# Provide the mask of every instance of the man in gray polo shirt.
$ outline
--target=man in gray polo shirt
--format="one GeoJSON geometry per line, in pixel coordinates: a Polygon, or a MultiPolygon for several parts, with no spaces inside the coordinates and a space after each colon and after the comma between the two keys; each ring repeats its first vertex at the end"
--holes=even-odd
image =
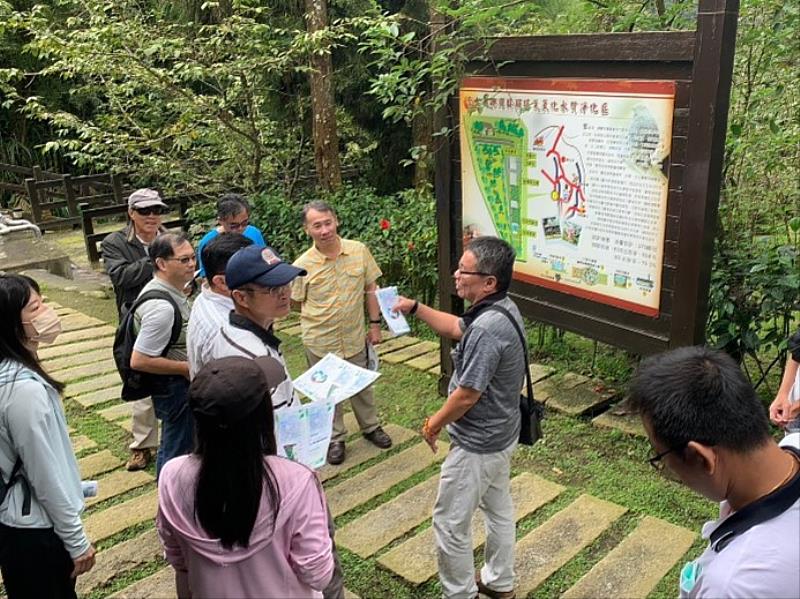
{"type": "Polygon", "coordinates": [[[514,249],[505,241],[492,237],[478,237],[469,243],[454,274],[456,291],[460,297],[470,302],[471,308],[461,317],[439,311],[407,298],[400,297],[393,309],[419,317],[440,335],[459,341],[452,353],[454,372],[450,381],[448,398],[440,409],[424,421],[422,435],[435,453],[439,433],[446,425],[452,447],[442,466],[438,496],[433,510],[433,526],[436,538],[439,572],[444,598],[472,599],[479,592],[491,598],[514,598],[513,552],[515,539],[515,519],[510,490],[510,459],[518,440],[520,428],[519,396],[524,380],[526,364],[519,337],[510,319],[495,307],[501,307],[508,311],[520,327],[524,326],[518,308],[507,295],[515,259],[514,249]],[[471,519],[476,508],[482,509],[486,523],[485,564],[477,576],[474,570],[471,519]]]}

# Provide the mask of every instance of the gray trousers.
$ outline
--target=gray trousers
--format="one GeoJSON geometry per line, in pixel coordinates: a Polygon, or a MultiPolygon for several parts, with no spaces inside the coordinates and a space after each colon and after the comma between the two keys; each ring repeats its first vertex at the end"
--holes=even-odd
{"type": "Polygon", "coordinates": [[[129,447],[132,450],[156,449],[159,445],[158,434],[158,424],[151,398],[150,397],[133,402],[132,428],[133,440],[129,447]]]}
{"type": "Polygon", "coordinates": [[[500,592],[514,590],[514,572],[515,516],[510,490],[510,460],[517,443],[513,443],[508,448],[496,453],[483,454],[471,453],[453,444],[441,468],[439,490],[433,513],[433,527],[436,541],[438,566],[443,596],[448,599],[473,599],[478,593],[475,577],[471,520],[477,508],[483,512],[486,532],[485,563],[481,570],[481,581],[491,589],[500,592]]]}
{"type": "MultiPolygon", "coordinates": [[[[349,399],[361,432],[366,434],[375,430],[379,424],[372,386],[370,386],[349,399]]],[[[347,432],[344,422],[344,401],[337,405],[335,409],[331,442],[345,440],[347,432]]],[[[366,348],[357,354],[345,360],[362,368],[367,366],[366,348]]],[[[306,348],[306,355],[309,368],[320,361],[323,356],[318,356],[306,348]]]]}

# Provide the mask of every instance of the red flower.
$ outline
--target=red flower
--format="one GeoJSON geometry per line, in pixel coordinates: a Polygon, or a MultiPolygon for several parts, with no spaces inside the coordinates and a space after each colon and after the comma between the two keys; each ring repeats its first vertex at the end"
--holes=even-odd
{"type": "Polygon", "coordinates": [[[391,225],[390,224],[389,220],[388,220],[384,218],[380,220],[380,229],[384,231],[389,230],[391,225]]]}
{"type": "Polygon", "coordinates": [[[415,245],[413,242],[409,242],[408,245],[408,249],[409,251],[413,251],[415,249],[415,245]]]}

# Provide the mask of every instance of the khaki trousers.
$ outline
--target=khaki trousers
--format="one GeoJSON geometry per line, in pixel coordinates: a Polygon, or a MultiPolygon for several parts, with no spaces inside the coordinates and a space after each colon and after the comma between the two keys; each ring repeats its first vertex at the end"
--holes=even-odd
{"type": "Polygon", "coordinates": [[[158,424],[151,398],[146,398],[133,402],[132,428],[133,440],[129,447],[132,450],[156,449],[159,445],[158,436],[158,424]]]}
{"type": "MultiPolygon", "coordinates": [[[[367,434],[373,432],[379,425],[372,386],[370,386],[349,399],[354,413],[362,433],[367,434]]],[[[336,405],[331,442],[344,441],[348,432],[344,424],[344,401],[336,405]]],[[[366,367],[367,363],[366,348],[357,354],[344,359],[357,366],[366,367]]],[[[306,355],[309,368],[320,361],[323,356],[318,356],[306,348],[306,355]]]]}

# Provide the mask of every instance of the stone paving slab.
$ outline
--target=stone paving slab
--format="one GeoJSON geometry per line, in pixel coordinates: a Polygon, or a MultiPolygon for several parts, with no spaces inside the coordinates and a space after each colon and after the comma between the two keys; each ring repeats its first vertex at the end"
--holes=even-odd
{"type": "Polygon", "coordinates": [[[106,324],[105,322],[93,317],[77,312],[75,314],[66,316],[61,319],[62,332],[68,332],[100,326],[106,324]]]}
{"type": "Polygon", "coordinates": [[[94,543],[101,541],[134,525],[154,519],[156,514],[157,506],[157,490],[155,489],[142,495],[110,507],[88,516],[83,522],[89,539],[94,543]]]}
{"type": "Polygon", "coordinates": [[[646,597],[651,593],[659,582],[692,545],[696,536],[694,532],[653,517],[647,516],[641,521],[633,532],[599,562],[572,587],[561,596],[568,599],[603,597],[646,597]]]}
{"type": "Polygon", "coordinates": [[[592,419],[593,424],[601,427],[617,429],[625,433],[641,437],[646,437],[646,432],[638,415],[626,413],[617,413],[613,408],[592,419]]]}
{"type": "MultiPolygon", "coordinates": [[[[92,340],[107,337],[114,337],[116,330],[114,327],[105,324],[102,326],[97,326],[93,328],[64,332],[60,334],[53,344],[44,347],[43,349],[48,349],[67,345],[83,341],[92,340]]],[[[64,351],[68,351],[66,348],[64,351]]]]}
{"type": "Polygon", "coordinates": [[[102,361],[98,361],[71,368],[55,371],[51,371],[52,376],[57,380],[67,383],[82,380],[91,377],[96,377],[104,374],[117,372],[115,363],[113,359],[107,359],[102,361]]]}
{"type": "MultiPolygon", "coordinates": [[[[419,534],[405,541],[377,559],[379,563],[413,584],[418,585],[424,583],[436,574],[437,570],[435,536],[432,528],[427,528],[419,534]]],[[[524,473],[511,480],[511,492],[515,509],[515,519],[518,521],[556,498],[566,488],[529,473],[524,473]]],[[[473,548],[479,547],[485,540],[485,531],[483,517],[479,509],[472,518],[473,548]]],[[[518,596],[524,597],[525,593],[518,592],[518,596]]]]}
{"type": "Polygon", "coordinates": [[[415,486],[336,531],[336,543],[364,558],[368,558],[381,548],[410,531],[431,517],[432,507],[437,495],[440,476],[436,475],[415,486]]]}
{"type": "MultiPolygon", "coordinates": [[[[361,464],[379,455],[386,450],[380,449],[362,437],[360,437],[355,440],[346,444],[346,458],[343,464],[334,466],[327,464],[318,471],[321,481],[324,482],[351,468],[361,464]]],[[[414,437],[417,433],[408,429],[393,424],[389,424],[383,427],[385,432],[392,438],[394,445],[398,445],[414,437]]]]}
{"type": "Polygon", "coordinates": [[[402,363],[426,353],[433,351],[438,351],[438,346],[436,343],[429,341],[422,341],[418,343],[384,355],[381,359],[386,362],[392,364],[402,363]]]}
{"type": "MultiPolygon", "coordinates": [[[[47,360],[43,360],[43,364],[48,372],[52,372],[72,368],[110,359],[113,359],[112,348],[112,344],[109,343],[98,349],[91,351],[80,353],[67,354],[62,352],[47,360]]],[[[105,343],[106,339],[101,340],[105,343]]]]}
{"type": "Polygon", "coordinates": [[[301,333],[301,326],[297,323],[292,326],[287,327],[280,330],[281,335],[295,336],[299,336],[301,333]]]}
{"type": "Polygon", "coordinates": [[[77,595],[83,596],[111,581],[114,577],[144,565],[161,557],[162,551],[156,530],[152,529],[134,538],[97,553],[95,567],[87,573],[78,577],[76,587],[77,595]]]}
{"type": "Polygon", "coordinates": [[[112,356],[113,337],[103,337],[95,339],[91,339],[65,345],[48,346],[38,352],[40,358],[46,366],[59,359],[88,353],[97,350],[106,350],[108,356],[112,356]]]}
{"type": "Polygon", "coordinates": [[[109,422],[113,422],[124,418],[128,418],[132,417],[133,411],[133,402],[120,402],[120,403],[98,411],[98,415],[109,422]]]}
{"type": "Polygon", "coordinates": [[[376,347],[376,353],[380,356],[415,344],[419,342],[419,339],[407,336],[399,336],[401,337],[396,337],[383,342],[376,347]]]}
{"type": "Polygon", "coordinates": [[[75,397],[87,393],[104,389],[113,388],[119,388],[120,382],[119,373],[115,372],[91,378],[80,382],[67,385],[64,393],[65,397],[75,397]]]}
{"type": "Polygon", "coordinates": [[[335,518],[379,495],[387,491],[394,486],[426,468],[430,465],[444,459],[449,448],[448,444],[440,443],[439,451],[434,455],[427,443],[419,443],[399,453],[398,453],[367,469],[334,487],[325,489],[330,510],[335,518]]]}
{"type": "Polygon", "coordinates": [[[601,411],[611,403],[617,395],[616,391],[604,388],[586,377],[572,373],[568,373],[562,377],[551,376],[534,384],[534,395],[537,400],[546,402],[557,410],[571,415],[578,416],[601,411]],[[585,381],[575,384],[579,380],[585,381]]]}
{"type": "Polygon", "coordinates": [[[122,461],[114,455],[107,449],[103,450],[80,459],[78,463],[80,474],[83,479],[92,479],[98,475],[116,468],[122,465],[122,461]]]}
{"type": "Polygon", "coordinates": [[[76,310],[66,307],[60,305],[56,306],[49,302],[50,307],[54,310],[57,315],[61,317],[75,314],[79,313],[76,310]]]}
{"type": "Polygon", "coordinates": [[[408,361],[406,365],[413,368],[421,370],[428,370],[440,364],[440,353],[438,349],[434,351],[423,355],[408,361]]]}
{"type": "Polygon", "coordinates": [[[346,588],[343,589],[345,599],[360,599],[358,595],[346,588]]]}
{"type": "Polygon", "coordinates": [[[113,423],[119,427],[132,434],[132,419],[127,419],[125,420],[120,420],[113,423]]]}
{"type": "Polygon", "coordinates": [[[438,376],[441,374],[441,369],[440,365],[436,365],[436,366],[427,370],[426,372],[433,375],[438,376]]]}
{"type": "Polygon", "coordinates": [[[515,569],[517,576],[516,596],[524,597],[570,560],[585,547],[590,544],[627,511],[624,507],[584,494],[517,542],[515,553],[515,569]]]}
{"type": "Polygon", "coordinates": [[[89,408],[115,399],[119,401],[122,388],[120,384],[116,386],[108,387],[94,391],[77,395],[73,397],[75,401],[85,408],[89,408]]]}
{"type": "Polygon", "coordinates": [[[167,566],[153,574],[125,588],[110,596],[111,599],[175,599],[177,595],[175,584],[175,574],[172,566],[167,566]]]}
{"type": "Polygon", "coordinates": [[[529,367],[529,371],[532,379],[532,385],[551,376],[555,373],[555,369],[549,366],[543,364],[537,363],[531,363],[529,367]]]}
{"type": "Polygon", "coordinates": [[[85,507],[90,507],[100,502],[116,496],[155,481],[155,479],[152,475],[145,471],[128,472],[127,470],[118,470],[98,479],[98,496],[85,499],[85,507]]]}
{"type": "Polygon", "coordinates": [[[85,450],[92,449],[97,447],[97,442],[85,435],[80,435],[75,437],[71,437],[71,441],[74,453],[79,453],[85,450]]]}

